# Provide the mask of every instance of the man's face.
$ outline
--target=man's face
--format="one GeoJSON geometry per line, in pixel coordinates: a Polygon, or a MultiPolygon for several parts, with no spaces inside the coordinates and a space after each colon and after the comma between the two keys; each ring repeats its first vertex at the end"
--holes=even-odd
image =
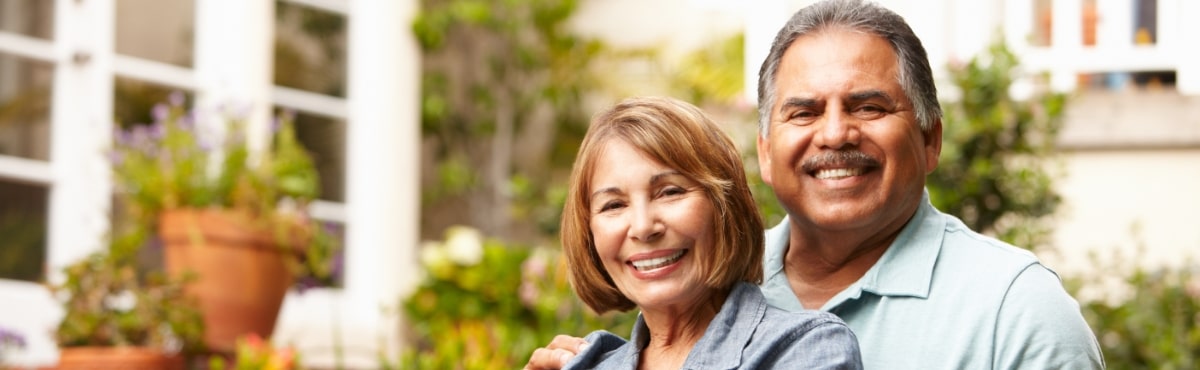
{"type": "Polygon", "coordinates": [[[771,186],[796,225],[809,232],[849,232],[875,234],[899,229],[915,211],[923,194],[924,177],[936,167],[940,150],[941,130],[940,120],[928,133],[921,133],[912,105],[899,84],[898,60],[890,45],[881,38],[865,33],[834,28],[799,37],[784,53],[774,88],[776,99],[770,111],[768,137],[758,139],[758,154],[763,180],[771,186]]]}

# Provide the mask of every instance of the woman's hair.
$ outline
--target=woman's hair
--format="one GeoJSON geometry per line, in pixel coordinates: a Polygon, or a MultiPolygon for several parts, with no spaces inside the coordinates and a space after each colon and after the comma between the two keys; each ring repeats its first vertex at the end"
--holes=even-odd
{"type": "Polygon", "coordinates": [[[591,215],[590,188],[596,165],[606,143],[613,139],[623,141],[659,163],[676,171],[701,185],[714,210],[711,222],[715,230],[715,245],[710,253],[697,254],[695,259],[700,270],[709,273],[703,284],[717,290],[727,291],[738,281],[760,283],[762,279],[763,224],[746,179],[741,157],[732,140],[696,106],[675,99],[658,97],[639,97],[628,99],[594,117],[580,147],[572,172],[562,217],[562,242],[570,273],[571,283],[580,299],[599,314],[612,310],[626,311],[636,306],[619,291],[598,256],[590,226],[591,215]]]}

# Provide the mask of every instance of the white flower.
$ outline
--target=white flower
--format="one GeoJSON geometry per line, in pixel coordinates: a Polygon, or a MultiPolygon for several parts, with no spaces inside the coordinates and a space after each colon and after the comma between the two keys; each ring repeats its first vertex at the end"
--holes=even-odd
{"type": "Polygon", "coordinates": [[[439,243],[434,241],[423,241],[419,249],[419,256],[421,264],[426,267],[437,266],[446,262],[447,258],[445,251],[439,243]]]}
{"type": "Polygon", "coordinates": [[[133,309],[136,305],[136,296],[130,290],[126,290],[119,293],[106,296],[104,300],[104,303],[107,308],[120,312],[126,312],[133,309]]]}
{"type": "Polygon", "coordinates": [[[483,254],[483,237],[481,232],[476,229],[464,226],[452,226],[446,230],[446,238],[445,245],[448,256],[451,260],[460,265],[467,266],[471,266],[477,264],[482,260],[483,254]]]}

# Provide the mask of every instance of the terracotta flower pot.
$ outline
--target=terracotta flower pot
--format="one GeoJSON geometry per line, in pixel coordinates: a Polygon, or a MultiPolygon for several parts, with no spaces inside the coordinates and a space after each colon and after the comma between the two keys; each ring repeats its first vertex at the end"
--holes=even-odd
{"type": "Polygon", "coordinates": [[[161,369],[172,370],[184,368],[184,358],[178,354],[169,354],[156,349],[141,347],[66,347],[60,349],[60,357],[56,369],[63,370],[108,370],[141,369],[161,369]]]}
{"type": "Polygon", "coordinates": [[[177,276],[189,271],[195,272],[197,279],[186,286],[187,293],[198,300],[205,325],[204,341],[211,351],[230,353],[235,350],[236,340],[241,334],[254,333],[265,338],[270,338],[284,296],[292,280],[285,261],[286,256],[272,233],[246,213],[219,209],[181,209],[164,212],[160,217],[159,231],[164,244],[164,256],[167,273],[177,276]]]}

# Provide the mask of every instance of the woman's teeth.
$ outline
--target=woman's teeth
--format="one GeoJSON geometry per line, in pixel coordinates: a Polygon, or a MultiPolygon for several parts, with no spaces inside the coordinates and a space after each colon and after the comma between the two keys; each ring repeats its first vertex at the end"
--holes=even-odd
{"type": "Polygon", "coordinates": [[[650,270],[662,267],[678,261],[685,253],[687,249],[683,249],[671,255],[667,256],[636,261],[631,262],[634,267],[640,271],[650,270]]]}

